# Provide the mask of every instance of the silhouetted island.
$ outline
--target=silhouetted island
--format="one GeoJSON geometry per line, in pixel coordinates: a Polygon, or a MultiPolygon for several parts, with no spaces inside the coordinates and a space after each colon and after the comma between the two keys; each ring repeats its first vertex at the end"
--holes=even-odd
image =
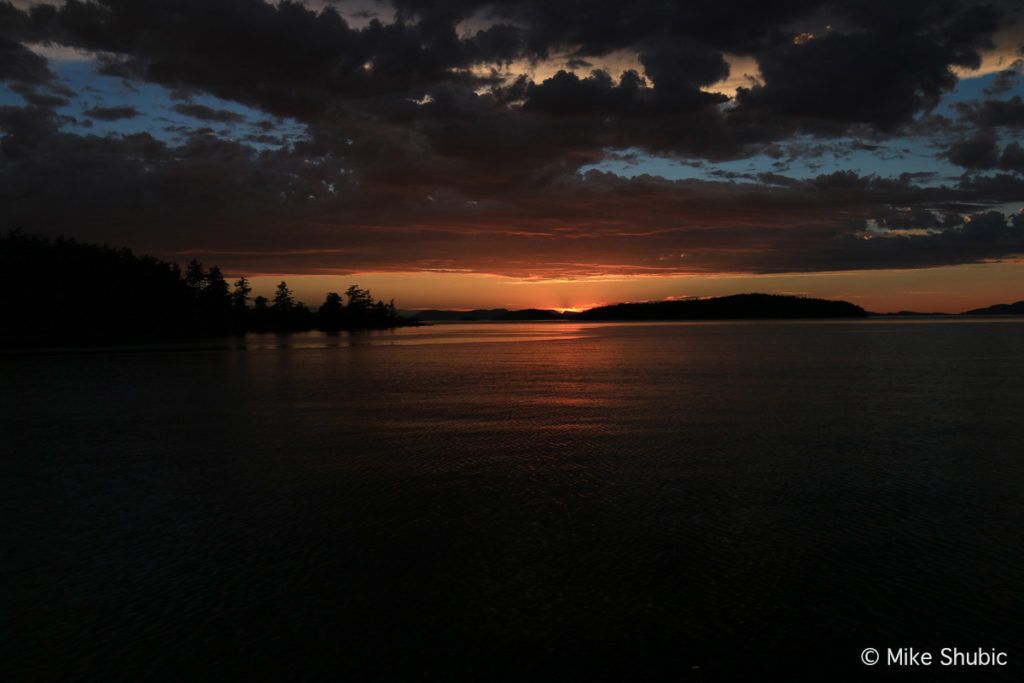
{"type": "Polygon", "coordinates": [[[315,312],[296,300],[284,280],[278,284],[272,300],[259,296],[252,298],[250,282],[242,276],[230,286],[217,266],[206,268],[194,259],[183,271],[178,265],[148,256],[137,256],[130,250],[88,244],[61,237],[54,239],[14,232],[0,236],[0,285],[5,293],[0,346],[26,346],[106,343],[153,339],[221,336],[252,331],[350,330],[391,328],[416,322],[398,315],[393,302],[375,301],[370,292],[353,285],[342,295],[331,291],[315,312]]]}
{"type": "Polygon", "coordinates": [[[1009,304],[998,304],[983,308],[976,309],[964,312],[962,315],[1024,315],[1024,300],[1009,304]]]}
{"type": "Polygon", "coordinates": [[[413,317],[424,322],[476,321],[551,321],[566,320],[589,321],[616,321],[729,319],[837,318],[865,317],[871,314],[856,305],[846,302],[782,295],[760,294],[740,294],[723,297],[635,303],[622,303],[597,307],[580,312],[561,312],[549,309],[479,309],[468,311],[430,309],[411,313],[413,317]]]}
{"type": "Polygon", "coordinates": [[[864,309],[849,302],[781,295],[751,293],[703,299],[692,299],[637,303],[624,303],[594,308],[576,314],[575,318],[579,320],[622,321],[660,320],[769,319],[824,318],[861,318],[869,315],[864,309]]]}

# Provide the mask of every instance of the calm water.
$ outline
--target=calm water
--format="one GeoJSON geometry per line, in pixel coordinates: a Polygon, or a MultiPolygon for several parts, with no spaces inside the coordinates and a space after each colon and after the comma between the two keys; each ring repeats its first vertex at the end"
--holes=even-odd
{"type": "MultiPolygon", "coordinates": [[[[448,324],[359,336],[252,336],[228,343],[0,356],[4,586],[0,673],[3,681],[154,680],[795,680],[882,680],[886,672],[859,663],[863,647],[998,648],[1010,653],[1011,669],[958,672],[954,680],[1021,680],[1024,649],[1024,321],[872,321],[598,325],[548,324],[448,324]]],[[[892,680],[923,680],[906,670],[892,680]]]]}

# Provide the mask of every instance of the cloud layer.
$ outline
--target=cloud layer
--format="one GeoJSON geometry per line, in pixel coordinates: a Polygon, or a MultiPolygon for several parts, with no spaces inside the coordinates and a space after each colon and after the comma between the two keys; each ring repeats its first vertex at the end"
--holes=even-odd
{"type": "Polygon", "coordinates": [[[1013,210],[1024,195],[1024,153],[1014,138],[1024,124],[1017,63],[1010,61],[979,97],[939,106],[958,84],[954,71],[977,68],[999,37],[1022,35],[1015,3],[1007,2],[618,2],[481,2],[398,0],[391,6],[224,0],[70,0],[60,5],[35,3],[24,9],[0,1],[0,79],[22,102],[0,106],[0,200],[6,208],[0,225],[123,243],[165,255],[198,255],[247,272],[470,271],[539,278],[717,272],[783,272],[932,266],[1009,258],[1024,253],[1024,219],[1013,210]],[[858,140],[874,143],[912,138],[934,148],[931,154],[961,168],[964,175],[943,178],[907,173],[891,177],[845,170],[800,177],[764,172],[711,180],[672,180],[648,174],[629,178],[587,169],[623,152],[708,165],[858,140]],[[180,138],[170,141],[157,130],[115,130],[146,115],[133,103],[91,100],[41,54],[68,47],[88,56],[94,71],[130,84],[158,84],[169,92],[180,138]],[[716,89],[740,58],[757,63],[758,79],[729,96],[716,89]],[[284,116],[303,124],[306,135],[282,145],[274,129],[284,116]],[[198,101],[204,96],[262,111],[264,120],[198,101]],[[626,67],[615,72],[587,67],[623,55],[626,67]],[[552,64],[560,65],[548,78],[530,75],[552,64]],[[237,135],[240,126],[257,126],[263,134],[237,135]],[[89,134],[94,121],[107,127],[103,134],[89,134]]]}

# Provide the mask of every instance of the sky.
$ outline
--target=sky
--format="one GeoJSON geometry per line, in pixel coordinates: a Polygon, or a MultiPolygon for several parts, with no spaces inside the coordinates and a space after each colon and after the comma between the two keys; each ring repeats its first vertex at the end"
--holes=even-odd
{"type": "Polygon", "coordinates": [[[259,0],[0,0],[0,230],[16,229],[111,244],[181,262],[194,258],[252,280],[261,295],[283,278],[308,305],[355,282],[404,308],[578,308],[608,303],[762,291],[847,299],[873,310],[958,311],[1024,297],[1024,7],[1011,0],[919,0],[623,2],[430,0],[269,2],[259,0]]]}

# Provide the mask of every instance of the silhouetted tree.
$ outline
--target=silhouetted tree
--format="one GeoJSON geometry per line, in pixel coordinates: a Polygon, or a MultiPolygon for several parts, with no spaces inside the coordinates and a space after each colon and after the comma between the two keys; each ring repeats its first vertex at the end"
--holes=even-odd
{"type": "Polygon", "coordinates": [[[219,267],[214,265],[207,271],[206,280],[206,286],[203,293],[211,299],[218,302],[218,304],[224,301],[230,302],[230,297],[229,286],[225,279],[219,267]]]}
{"type": "Polygon", "coordinates": [[[203,313],[206,317],[206,327],[213,329],[218,328],[226,329],[231,327],[231,316],[232,302],[228,284],[218,266],[214,265],[210,267],[206,274],[206,284],[201,293],[201,300],[203,313]]]}
{"type": "Polygon", "coordinates": [[[0,343],[36,344],[87,343],[157,336],[170,338],[193,326],[189,318],[194,302],[177,266],[148,257],[137,257],[131,251],[80,243],[62,236],[52,240],[19,232],[0,235],[0,288],[9,294],[4,297],[0,322],[0,343]]]}
{"type": "Polygon", "coordinates": [[[193,259],[188,263],[184,278],[185,283],[192,291],[194,296],[198,297],[207,284],[207,277],[202,265],[198,260],[193,259]]]}
{"type": "Polygon", "coordinates": [[[311,315],[308,309],[302,304],[296,302],[292,293],[285,281],[281,281],[276,289],[271,309],[274,328],[281,330],[293,330],[309,329],[312,325],[311,315]]]}
{"type": "Polygon", "coordinates": [[[345,310],[342,302],[342,298],[337,292],[328,292],[324,302],[320,307],[317,313],[318,321],[319,326],[325,329],[338,329],[344,326],[344,316],[345,310]]]}
{"type": "Polygon", "coordinates": [[[348,299],[348,309],[355,311],[367,310],[372,306],[373,302],[370,292],[362,289],[356,285],[352,285],[346,291],[346,295],[348,299]]]}
{"type": "Polygon", "coordinates": [[[263,296],[256,296],[253,302],[253,307],[248,316],[248,327],[257,330],[268,330],[271,326],[271,312],[268,299],[263,296]]]}
{"type": "Polygon", "coordinates": [[[252,289],[246,277],[243,276],[235,281],[231,295],[232,306],[237,310],[243,310],[248,308],[248,302],[252,289]]]}
{"type": "Polygon", "coordinates": [[[286,329],[291,330],[308,330],[314,327],[314,322],[312,312],[302,303],[298,301],[292,309],[288,321],[286,329]]]}
{"type": "Polygon", "coordinates": [[[286,281],[281,281],[276,289],[273,302],[273,308],[277,311],[281,312],[290,311],[295,305],[294,297],[291,291],[287,286],[286,281]]]}

